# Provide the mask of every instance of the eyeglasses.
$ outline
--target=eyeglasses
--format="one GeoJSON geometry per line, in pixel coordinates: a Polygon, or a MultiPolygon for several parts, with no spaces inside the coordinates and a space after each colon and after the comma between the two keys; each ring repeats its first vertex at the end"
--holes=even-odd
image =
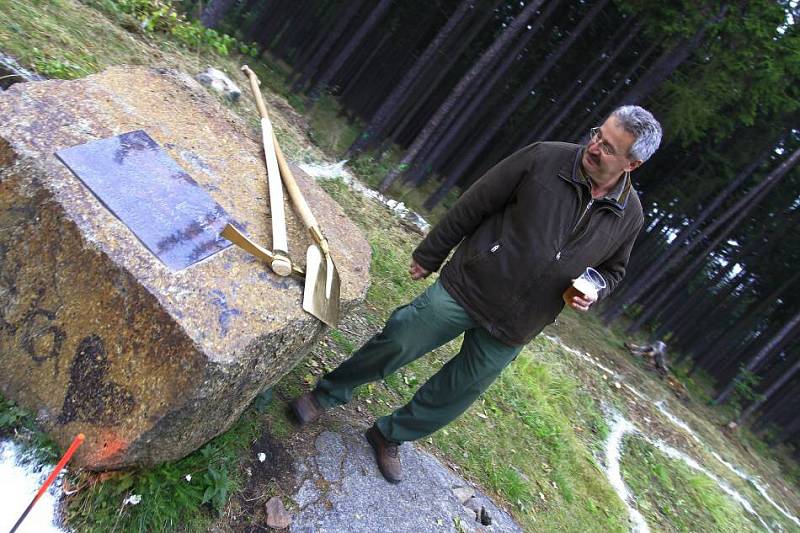
{"type": "Polygon", "coordinates": [[[618,155],[614,149],[606,142],[602,139],[602,133],[600,127],[595,127],[590,130],[589,135],[589,143],[599,143],[601,151],[608,156],[614,157],[618,155]]]}

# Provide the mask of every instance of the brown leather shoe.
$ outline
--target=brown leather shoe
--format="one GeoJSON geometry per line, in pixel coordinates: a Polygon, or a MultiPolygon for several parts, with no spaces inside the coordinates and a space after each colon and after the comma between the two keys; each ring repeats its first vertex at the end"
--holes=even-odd
{"type": "Polygon", "coordinates": [[[386,439],[377,427],[373,425],[366,433],[366,438],[372,446],[375,452],[376,458],[379,468],[385,479],[391,483],[398,483],[403,480],[402,468],[399,457],[399,444],[393,442],[386,439]]]}
{"type": "Polygon", "coordinates": [[[312,392],[308,392],[290,402],[290,406],[293,413],[300,425],[305,425],[317,419],[325,410],[320,404],[312,392]]]}

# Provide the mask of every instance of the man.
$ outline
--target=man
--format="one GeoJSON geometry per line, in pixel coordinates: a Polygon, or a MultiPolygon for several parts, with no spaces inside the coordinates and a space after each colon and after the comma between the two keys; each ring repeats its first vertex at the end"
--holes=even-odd
{"type": "Polygon", "coordinates": [[[566,296],[571,281],[591,265],[602,274],[607,284],[597,297],[605,298],[623,278],[630,251],[643,222],[642,207],[628,175],[654,153],[661,141],[661,127],[649,112],[637,106],[625,106],[615,110],[601,126],[592,130],[587,146],[556,142],[533,143],[500,162],[469,188],[413,252],[409,272],[413,280],[421,279],[438,270],[453,248],[459,245],[451,260],[443,267],[439,280],[409,304],[395,310],[382,331],[334,370],[320,379],[315,389],[292,402],[291,407],[302,425],[315,419],[326,409],[349,402],[355,387],[384,377],[464,332],[464,339],[459,353],[423,384],[408,404],[377,420],[365,435],[375,451],[379,469],[388,481],[396,483],[403,479],[398,452],[399,443],[420,439],[438,430],[463,413],[530,341],[559,314],[565,303],[577,311],[587,311],[596,297],[591,295],[566,296]]]}

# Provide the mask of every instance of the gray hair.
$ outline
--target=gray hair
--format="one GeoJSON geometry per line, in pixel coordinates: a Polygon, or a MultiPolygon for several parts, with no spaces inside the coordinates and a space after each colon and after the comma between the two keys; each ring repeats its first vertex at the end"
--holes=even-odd
{"type": "Polygon", "coordinates": [[[650,112],[640,106],[626,105],[618,108],[611,113],[619,122],[623,129],[634,136],[635,140],[630,150],[630,156],[636,160],[647,161],[659,147],[662,137],[662,129],[660,124],[650,112]]]}

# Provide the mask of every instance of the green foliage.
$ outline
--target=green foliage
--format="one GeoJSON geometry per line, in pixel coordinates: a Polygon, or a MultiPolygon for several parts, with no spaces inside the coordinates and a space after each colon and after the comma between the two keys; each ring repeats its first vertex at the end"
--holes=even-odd
{"type": "Polygon", "coordinates": [[[15,405],[15,403],[0,396],[0,431],[11,431],[16,428],[22,426],[28,417],[27,412],[15,405]]]}
{"type": "MultiPolygon", "coordinates": [[[[666,81],[652,100],[671,138],[678,139],[684,145],[710,138],[723,139],[744,125],[751,126],[760,118],[784,115],[799,107],[796,83],[798,71],[795,65],[800,54],[800,43],[795,35],[778,33],[778,28],[784,21],[785,13],[777,2],[749,2],[746,9],[729,8],[725,17],[721,22],[708,28],[706,38],[693,57],[666,81]]],[[[695,16],[705,11],[697,5],[691,5],[675,14],[674,22],[692,31],[700,24],[709,22],[695,16]]],[[[659,32],[668,31],[668,24],[658,28],[659,32]]]]}
{"type": "Polygon", "coordinates": [[[31,413],[20,407],[13,401],[6,398],[0,394],[0,437],[7,435],[15,435],[15,440],[22,445],[26,452],[30,453],[35,460],[44,463],[54,463],[59,456],[58,448],[52,440],[37,428],[34,418],[31,413]]]}
{"type": "Polygon", "coordinates": [[[181,526],[193,531],[205,529],[213,515],[221,512],[232,492],[240,485],[239,467],[251,442],[257,437],[260,427],[254,408],[247,411],[230,430],[212,440],[182,460],[164,464],[149,470],[123,472],[104,481],[91,480],[88,474],[81,474],[75,484],[89,484],[88,488],[78,492],[67,508],[67,523],[77,531],[108,531],[112,529],[127,531],[173,531],[181,526]],[[126,498],[135,495],[141,498],[138,504],[124,504],[126,498]]]}
{"type": "Polygon", "coordinates": [[[33,47],[34,60],[33,65],[38,72],[48,77],[63,79],[74,79],[88,74],[89,73],[82,67],[65,58],[49,57],[38,48],[33,47]]]}
{"type": "Polygon", "coordinates": [[[735,402],[740,405],[757,401],[761,399],[762,395],[756,392],[756,388],[761,381],[762,378],[756,374],[742,367],[738,376],[735,382],[734,389],[735,402]]]}
{"type": "Polygon", "coordinates": [[[123,15],[131,16],[137,21],[139,30],[149,34],[153,34],[159,32],[169,34],[188,47],[197,49],[202,48],[216,53],[226,57],[234,51],[253,57],[258,57],[258,43],[243,43],[228,35],[211,28],[205,28],[197,20],[190,20],[183,14],[178,11],[175,4],[170,0],[101,0],[94,3],[101,8],[112,13],[119,18],[123,15]]]}

